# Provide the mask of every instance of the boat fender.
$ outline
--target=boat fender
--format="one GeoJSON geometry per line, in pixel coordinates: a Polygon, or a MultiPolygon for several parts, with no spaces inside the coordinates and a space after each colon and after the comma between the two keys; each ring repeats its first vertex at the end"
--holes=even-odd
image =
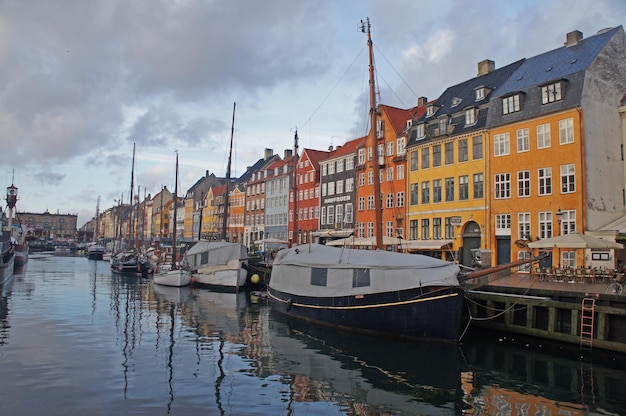
{"type": "Polygon", "coordinates": [[[292,306],[292,300],[293,299],[289,298],[286,303],[286,310],[287,312],[290,311],[290,310],[292,306]]]}

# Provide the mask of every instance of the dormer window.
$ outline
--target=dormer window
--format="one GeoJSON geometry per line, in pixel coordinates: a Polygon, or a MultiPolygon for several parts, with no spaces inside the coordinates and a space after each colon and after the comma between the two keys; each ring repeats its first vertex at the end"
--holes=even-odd
{"type": "Polygon", "coordinates": [[[416,136],[418,140],[425,138],[425,124],[423,123],[421,123],[417,125],[416,130],[416,136]]]}
{"type": "Polygon", "coordinates": [[[451,106],[454,107],[458,106],[462,101],[462,99],[458,97],[453,97],[452,99],[451,106]]]}
{"type": "Polygon", "coordinates": [[[437,109],[434,105],[429,105],[428,107],[427,105],[426,116],[428,117],[433,116],[435,113],[437,109]]]}
{"type": "Polygon", "coordinates": [[[520,95],[518,92],[517,94],[511,95],[502,99],[503,113],[504,115],[520,111],[520,95]]]}
{"type": "Polygon", "coordinates": [[[486,94],[484,86],[480,86],[475,89],[475,100],[478,101],[479,101],[484,99],[486,94]]]}
{"type": "Polygon", "coordinates": [[[476,108],[469,108],[465,110],[465,125],[468,126],[476,124],[478,116],[478,109],[476,108]]]}
{"type": "Polygon", "coordinates": [[[556,82],[542,86],[541,88],[542,104],[547,104],[553,102],[562,100],[562,84],[561,80],[556,82]]]}
{"type": "Polygon", "coordinates": [[[407,129],[411,127],[413,123],[413,119],[408,119],[406,122],[406,127],[407,129]]]}

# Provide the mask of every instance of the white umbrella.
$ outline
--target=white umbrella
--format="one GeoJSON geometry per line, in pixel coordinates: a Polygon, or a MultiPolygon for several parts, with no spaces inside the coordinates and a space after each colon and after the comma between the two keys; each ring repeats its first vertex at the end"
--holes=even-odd
{"type": "Polygon", "coordinates": [[[623,244],[590,236],[588,235],[576,233],[570,233],[554,237],[535,241],[528,243],[528,248],[541,248],[545,249],[552,248],[589,249],[622,249],[624,248],[623,244]]]}

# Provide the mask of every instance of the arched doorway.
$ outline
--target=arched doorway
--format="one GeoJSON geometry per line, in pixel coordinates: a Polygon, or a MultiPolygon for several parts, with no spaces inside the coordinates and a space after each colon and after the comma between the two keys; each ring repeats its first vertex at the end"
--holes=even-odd
{"type": "Polygon", "coordinates": [[[481,230],[479,224],[474,221],[470,221],[465,224],[461,235],[463,244],[461,250],[461,258],[459,259],[460,263],[466,266],[471,267],[472,263],[471,249],[480,249],[481,243],[481,230]]]}

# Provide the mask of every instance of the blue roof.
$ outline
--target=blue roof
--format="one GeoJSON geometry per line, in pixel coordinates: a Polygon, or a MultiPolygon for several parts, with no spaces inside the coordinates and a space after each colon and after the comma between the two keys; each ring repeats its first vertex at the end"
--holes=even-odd
{"type": "Polygon", "coordinates": [[[575,73],[585,71],[617,31],[619,26],[588,38],[584,38],[574,45],[561,47],[527,59],[523,63],[498,90],[498,96],[502,96],[551,81],[563,78],[575,73]]]}

